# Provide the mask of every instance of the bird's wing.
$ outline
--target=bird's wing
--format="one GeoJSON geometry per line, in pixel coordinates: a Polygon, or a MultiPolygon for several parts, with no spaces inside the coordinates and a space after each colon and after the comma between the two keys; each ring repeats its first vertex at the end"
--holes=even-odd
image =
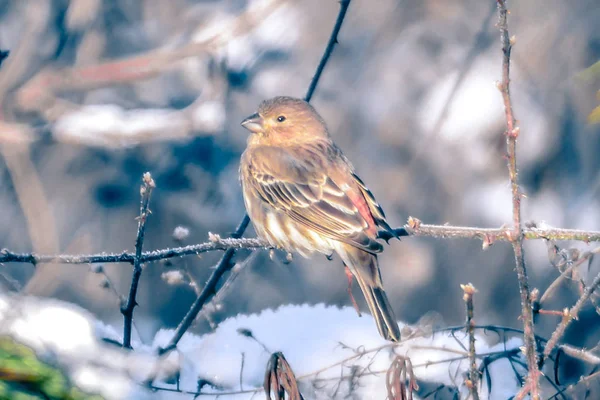
{"type": "Polygon", "coordinates": [[[356,181],[361,192],[368,206],[370,212],[377,226],[390,233],[394,237],[400,240],[400,238],[393,228],[387,223],[385,214],[382,208],[375,198],[373,194],[367,187],[357,174],[352,173],[352,178],[356,181]]]}
{"type": "Polygon", "coordinates": [[[330,152],[327,157],[317,150],[298,148],[293,151],[277,147],[261,146],[246,152],[243,159],[245,181],[245,189],[250,191],[274,208],[283,212],[296,222],[323,236],[346,243],[369,252],[378,252],[382,250],[381,244],[376,241],[376,232],[375,223],[364,198],[354,182],[350,169],[338,155],[330,152]]]}

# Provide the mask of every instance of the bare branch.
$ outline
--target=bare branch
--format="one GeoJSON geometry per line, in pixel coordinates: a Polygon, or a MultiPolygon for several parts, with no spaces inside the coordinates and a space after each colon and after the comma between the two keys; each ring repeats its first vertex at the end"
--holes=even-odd
{"type": "MultiPolygon", "coordinates": [[[[34,265],[53,262],[67,264],[119,263],[126,263],[133,264],[135,259],[135,254],[126,252],[118,254],[112,253],[105,253],[90,255],[40,255],[33,253],[15,253],[7,249],[2,249],[0,252],[0,263],[8,263],[13,262],[28,263],[34,265]]],[[[190,255],[196,255],[207,252],[221,250],[225,250],[245,248],[251,249],[262,248],[269,248],[268,244],[259,239],[246,239],[230,238],[222,239],[221,238],[200,244],[143,252],[140,261],[143,263],[190,255]]]]}
{"type": "Polygon", "coordinates": [[[221,300],[229,291],[233,283],[242,271],[256,259],[258,252],[254,251],[247,257],[241,262],[234,265],[229,275],[223,284],[215,294],[208,305],[212,305],[212,307],[204,307],[199,314],[204,316],[208,320],[210,325],[214,328],[214,325],[211,318],[209,309],[214,311],[221,300]]]}
{"type": "MultiPolygon", "coordinates": [[[[449,238],[453,239],[457,238],[478,239],[483,240],[483,247],[485,248],[497,241],[512,241],[512,229],[507,227],[495,228],[486,228],[468,227],[444,225],[434,225],[422,224],[420,220],[410,217],[407,225],[394,231],[400,236],[419,236],[439,238],[449,238]]],[[[587,231],[546,227],[541,228],[533,223],[527,223],[531,226],[522,228],[522,234],[524,239],[530,239],[571,240],[589,242],[600,241],[600,232],[594,231],[587,231]]],[[[382,231],[378,236],[381,239],[388,240],[393,237],[390,233],[382,231]]]]}
{"type": "MultiPolygon", "coordinates": [[[[235,252],[235,248],[231,247],[225,253],[217,265],[206,284],[176,329],[173,337],[165,348],[159,350],[159,354],[163,354],[174,349],[181,338],[194,321],[206,302],[217,292],[216,287],[221,278],[232,266],[231,261],[235,252]]],[[[232,235],[233,238],[240,238],[247,227],[250,219],[245,217],[232,235]]]]}
{"type": "Polygon", "coordinates": [[[470,392],[472,400],[479,400],[478,386],[479,378],[479,372],[476,360],[475,337],[474,308],[473,303],[473,297],[476,292],[475,287],[470,283],[466,285],[460,285],[464,293],[463,298],[465,302],[467,315],[466,322],[466,327],[465,327],[469,337],[469,363],[470,364],[468,381],[467,379],[466,384],[470,392]]]}
{"type": "Polygon", "coordinates": [[[600,365],[600,357],[589,350],[583,348],[575,347],[565,344],[558,347],[558,351],[568,355],[569,356],[580,360],[587,363],[594,365],[600,365]]]}
{"type": "MultiPolygon", "coordinates": [[[[485,248],[497,241],[510,241],[510,228],[484,228],[443,225],[432,225],[415,223],[416,219],[412,218],[412,224],[394,230],[398,236],[409,236],[430,237],[442,239],[475,239],[482,240],[485,248]]],[[[140,261],[144,263],[214,251],[225,251],[231,249],[267,249],[271,246],[260,239],[252,238],[223,238],[213,235],[211,241],[203,243],[179,247],[148,251],[142,253],[140,261]]],[[[135,253],[104,253],[88,255],[70,255],[66,254],[48,255],[32,253],[16,253],[3,248],[0,252],[0,263],[26,263],[34,265],[46,263],[81,264],[108,263],[126,263],[133,264],[135,257],[135,253]]],[[[535,240],[551,238],[558,240],[577,240],[587,242],[593,242],[600,241],[600,232],[553,228],[523,228],[523,234],[525,239],[535,240]]],[[[394,237],[387,231],[380,231],[377,238],[388,241],[394,237]]],[[[248,225],[249,221],[244,219],[244,223],[248,225]]]]}
{"type": "Polygon", "coordinates": [[[141,260],[143,243],[145,234],[145,226],[147,218],[150,212],[148,208],[152,191],[155,187],[155,183],[150,173],[146,172],[143,176],[143,183],[140,189],[141,200],[140,205],[140,214],[138,218],[138,229],[136,241],[136,249],[134,261],[132,279],[128,298],[125,304],[121,306],[121,312],[124,318],[123,348],[131,348],[131,332],[133,320],[133,312],[136,305],[136,295],[142,271],[141,260]]]}
{"type": "Polygon", "coordinates": [[[549,357],[555,347],[564,334],[567,328],[573,320],[578,318],[579,313],[587,301],[600,285],[600,273],[594,279],[590,285],[586,287],[583,293],[573,307],[569,310],[565,310],[563,318],[561,322],[553,333],[544,350],[543,358],[549,357]]]}
{"type": "MultiPolygon", "coordinates": [[[[156,49],[143,54],[106,62],[98,65],[67,68],[59,70],[46,69],[40,72],[20,88],[15,96],[18,107],[28,111],[46,111],[56,100],[55,95],[61,92],[85,90],[146,79],[159,75],[175,63],[190,57],[195,57],[215,50],[224,45],[233,37],[243,36],[252,30],[285,3],[281,1],[268,1],[257,7],[251,8],[237,16],[227,27],[228,31],[224,36],[222,30],[211,26],[207,27],[206,33],[201,39],[175,49],[156,49]]],[[[35,39],[30,41],[35,44],[35,39]]]]}
{"type": "Polygon", "coordinates": [[[576,261],[574,260],[567,269],[558,276],[549,286],[541,297],[539,301],[540,308],[545,302],[555,291],[559,284],[571,274],[575,271],[583,264],[590,261],[594,256],[596,254],[600,253],[600,246],[590,251],[583,253],[576,261]]]}
{"type": "Polygon", "coordinates": [[[510,55],[514,40],[509,36],[507,20],[508,13],[505,0],[497,0],[499,17],[498,24],[501,34],[502,50],[503,54],[502,65],[502,80],[498,85],[501,92],[504,104],[507,130],[506,135],[508,159],[508,167],[512,193],[513,223],[513,228],[510,232],[510,240],[512,244],[515,256],[515,261],[521,299],[521,315],[524,326],[524,338],[528,371],[528,381],[521,393],[526,390],[530,393],[533,400],[540,400],[539,371],[536,350],[532,306],[526,267],[524,259],[523,240],[523,233],[521,219],[521,193],[519,188],[516,149],[516,145],[520,130],[516,123],[513,112],[510,94],[510,55]]]}
{"type": "Polygon", "coordinates": [[[320,61],[306,94],[305,101],[310,102],[320,79],[322,73],[333,51],[334,46],[338,43],[337,37],[341,28],[348,8],[351,0],[340,0],[340,8],[337,19],[328,42],[324,53],[320,61]]]}

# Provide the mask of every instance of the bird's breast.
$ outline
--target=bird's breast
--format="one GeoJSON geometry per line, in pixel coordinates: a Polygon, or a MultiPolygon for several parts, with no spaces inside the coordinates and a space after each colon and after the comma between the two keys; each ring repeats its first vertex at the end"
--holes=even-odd
{"type": "Polygon", "coordinates": [[[271,207],[267,203],[259,204],[254,203],[249,206],[247,201],[246,207],[254,226],[258,236],[265,240],[273,246],[289,252],[294,252],[298,253],[304,257],[308,257],[311,253],[318,252],[325,254],[331,254],[335,247],[335,241],[324,236],[296,222],[284,213],[271,207]]]}

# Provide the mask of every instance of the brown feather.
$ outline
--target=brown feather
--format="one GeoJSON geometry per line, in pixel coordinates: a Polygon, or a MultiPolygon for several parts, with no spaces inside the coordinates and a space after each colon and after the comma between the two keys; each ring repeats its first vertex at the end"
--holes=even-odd
{"type": "Polygon", "coordinates": [[[355,277],[364,296],[370,311],[374,318],[378,329],[381,336],[388,340],[395,341],[399,341],[401,336],[395,315],[383,288],[378,263],[377,256],[348,245],[340,244],[337,249],[339,255],[355,277]]]}

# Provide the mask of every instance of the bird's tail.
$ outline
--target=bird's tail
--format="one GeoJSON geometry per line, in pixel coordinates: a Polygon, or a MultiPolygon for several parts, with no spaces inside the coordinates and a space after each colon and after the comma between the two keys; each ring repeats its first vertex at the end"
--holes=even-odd
{"type": "Polygon", "coordinates": [[[395,315],[383,287],[378,262],[377,256],[347,244],[340,243],[337,250],[343,260],[355,277],[364,296],[370,311],[376,322],[380,334],[385,340],[400,341],[400,332],[395,315]]]}

